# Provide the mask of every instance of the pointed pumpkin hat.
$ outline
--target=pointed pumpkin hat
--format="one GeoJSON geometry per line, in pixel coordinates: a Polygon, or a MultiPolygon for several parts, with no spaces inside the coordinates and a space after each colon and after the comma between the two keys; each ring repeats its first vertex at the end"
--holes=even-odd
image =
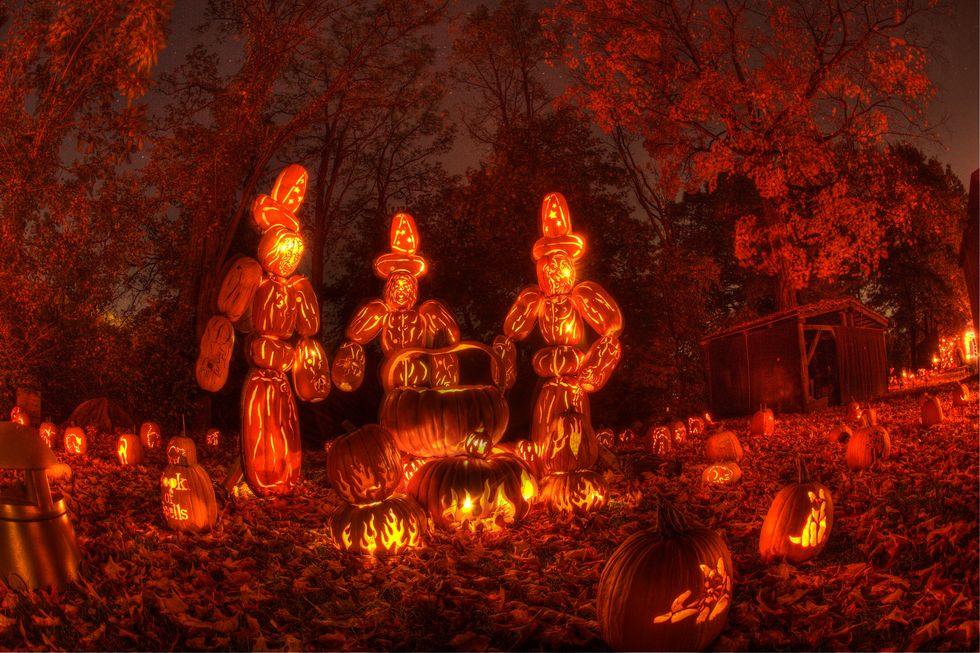
{"type": "Polygon", "coordinates": [[[390,242],[391,252],[380,255],[374,260],[374,271],[380,277],[386,279],[394,273],[406,273],[418,278],[426,272],[426,260],[416,254],[418,247],[419,240],[417,227],[412,216],[407,213],[400,212],[393,216],[390,233],[390,242]]]}
{"type": "Polygon", "coordinates": [[[308,179],[308,172],[298,164],[291,164],[282,170],[278,176],[269,195],[263,194],[258,195],[252,205],[252,215],[256,224],[263,233],[275,226],[281,226],[293,231],[299,231],[300,223],[296,215],[305,197],[308,179]]]}
{"type": "Polygon", "coordinates": [[[571,218],[566,199],[561,193],[555,192],[545,196],[542,203],[540,215],[540,222],[542,235],[535,243],[532,251],[533,257],[536,261],[545,256],[560,252],[567,254],[572,260],[576,260],[583,255],[585,248],[585,240],[580,236],[572,232],[571,218]]]}

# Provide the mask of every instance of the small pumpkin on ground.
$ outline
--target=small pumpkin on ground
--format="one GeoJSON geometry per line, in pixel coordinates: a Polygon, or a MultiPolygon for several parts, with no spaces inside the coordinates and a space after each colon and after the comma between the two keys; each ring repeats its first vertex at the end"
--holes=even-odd
{"type": "Polygon", "coordinates": [[[711,485],[731,485],[736,483],[741,480],[742,472],[738,464],[733,461],[726,461],[712,464],[705,468],[702,474],[702,482],[711,485]]]}
{"type": "Polygon", "coordinates": [[[541,479],[541,499],[548,505],[550,512],[566,515],[574,513],[586,514],[601,508],[607,503],[609,491],[606,482],[598,472],[588,469],[547,475],[541,479]]]}
{"type": "Polygon", "coordinates": [[[923,426],[928,427],[940,424],[944,421],[944,415],[941,403],[937,397],[926,394],[921,405],[921,422],[923,426]]]}
{"type": "Polygon", "coordinates": [[[720,431],[710,436],[705,442],[705,451],[707,459],[711,462],[716,462],[731,461],[740,462],[743,456],[743,449],[736,435],[731,431],[720,431]]]}
{"type": "Polygon", "coordinates": [[[394,495],[379,502],[362,505],[341,503],[329,519],[329,529],[336,547],[344,551],[373,555],[382,554],[395,554],[421,545],[427,526],[426,514],[412,498],[401,495],[394,495]]]}
{"type": "Polygon", "coordinates": [[[787,486],[779,491],[771,504],[762,526],[759,547],[761,558],[767,563],[775,559],[784,559],[793,564],[799,564],[815,557],[825,546],[833,525],[833,503],[830,491],[826,486],[811,480],[804,460],[800,457],[797,461],[799,482],[787,486]]]}
{"type": "Polygon", "coordinates": [[[773,411],[763,404],[757,412],[752,415],[749,422],[749,430],[750,434],[755,435],[769,436],[773,435],[775,424],[773,411]]]}

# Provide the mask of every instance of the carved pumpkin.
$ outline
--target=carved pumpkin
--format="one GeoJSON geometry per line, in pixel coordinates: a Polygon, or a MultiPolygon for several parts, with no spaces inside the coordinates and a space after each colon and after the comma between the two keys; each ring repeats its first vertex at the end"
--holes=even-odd
{"type": "Polygon", "coordinates": [[[54,423],[48,422],[42,422],[39,427],[39,436],[49,448],[53,449],[57,434],[57,427],[54,423]]]}
{"type": "Polygon", "coordinates": [[[636,441],[636,437],[635,433],[632,429],[628,428],[622,431],[619,435],[617,439],[620,446],[627,447],[632,447],[636,441]]]}
{"type": "Polygon", "coordinates": [[[401,479],[396,489],[399,494],[406,494],[412,478],[425,464],[427,460],[423,458],[417,458],[404,453],[402,456],[402,472],[401,479]]]}
{"type": "Polygon", "coordinates": [[[117,454],[120,464],[125,465],[139,465],[143,463],[143,447],[138,437],[132,433],[125,433],[120,435],[117,441],[117,454]]]}
{"type": "Polygon", "coordinates": [[[214,527],[218,513],[216,499],[212,482],[205,469],[197,463],[196,446],[192,439],[182,436],[172,438],[167,444],[167,455],[168,463],[163,472],[160,479],[162,511],[168,527],[177,530],[195,532],[209,531],[214,527]]]}
{"type": "Polygon", "coordinates": [[[740,462],[743,456],[743,449],[736,435],[730,431],[720,431],[710,436],[705,442],[705,451],[707,459],[711,462],[716,462],[731,461],[740,462]]]}
{"type": "Polygon", "coordinates": [[[953,406],[959,408],[965,408],[976,404],[975,400],[971,396],[969,388],[962,383],[957,383],[954,392],[952,402],[953,406]]]}
{"type": "Polygon", "coordinates": [[[251,365],[262,368],[275,370],[281,372],[288,372],[294,365],[294,355],[293,346],[287,341],[275,337],[258,335],[254,334],[247,339],[246,349],[246,358],[251,365]]]}
{"type": "Polygon", "coordinates": [[[548,438],[542,443],[537,443],[537,452],[543,463],[543,467],[546,472],[566,472],[589,468],[597,461],[599,452],[598,443],[584,414],[570,412],[561,414],[554,419],[548,432],[548,438]]]}
{"type": "Polygon", "coordinates": [[[312,284],[305,276],[295,275],[288,281],[288,289],[293,302],[296,306],[296,331],[302,336],[314,336],[320,332],[321,321],[319,304],[312,284]]]}
{"type": "Polygon", "coordinates": [[[495,454],[482,458],[462,455],[431,459],[415,473],[409,485],[409,492],[427,512],[436,526],[447,527],[480,521],[491,524],[498,520],[507,523],[515,523],[526,515],[537,492],[537,486],[529,469],[518,458],[505,454],[495,454]]]}
{"type": "Polygon", "coordinates": [[[234,348],[234,327],[228,318],[219,315],[211,318],[208,322],[200,342],[200,349],[195,368],[196,380],[201,388],[211,392],[215,392],[221,389],[227,380],[229,365],[234,348]]]}
{"type": "Polygon", "coordinates": [[[852,423],[857,423],[862,419],[863,413],[859,403],[852,399],[846,406],[845,421],[852,423]]]}
{"type": "Polygon", "coordinates": [[[67,427],[64,432],[64,448],[66,453],[73,455],[85,455],[87,452],[87,437],[85,431],[80,427],[67,427]]]}
{"type": "Polygon", "coordinates": [[[248,486],[258,495],[287,494],[299,480],[301,465],[301,448],[298,417],[294,396],[285,375],[276,371],[253,368],[247,376],[243,387],[241,406],[241,445],[242,466],[248,486]]]}
{"type": "Polygon", "coordinates": [[[486,432],[493,443],[500,442],[510,416],[507,402],[495,386],[467,386],[458,388],[428,388],[398,387],[386,393],[380,412],[380,423],[392,433],[400,450],[421,457],[445,456],[459,453],[467,435],[479,430],[486,432]]]}
{"type": "Polygon", "coordinates": [[[698,526],[688,526],[684,518],[670,506],[661,504],[658,530],[644,530],[629,537],[614,551],[603,569],[598,588],[597,613],[600,630],[606,643],[615,651],[703,651],[725,627],[732,596],[732,562],[728,547],[715,531],[698,526]]]}
{"type": "Polygon", "coordinates": [[[267,277],[262,282],[254,294],[251,312],[252,327],[255,333],[283,339],[291,337],[295,329],[297,310],[294,302],[289,301],[289,294],[287,284],[283,279],[276,277],[267,277]]]}
{"type": "Polygon", "coordinates": [[[268,195],[262,194],[257,196],[252,206],[252,216],[259,229],[264,232],[276,226],[282,227],[294,231],[299,231],[301,225],[293,212],[288,210],[278,202],[268,195]]]}
{"type": "Polygon", "coordinates": [[[706,426],[704,418],[693,416],[687,418],[687,433],[691,436],[698,436],[704,434],[706,426]]]}
{"type": "Polygon", "coordinates": [[[10,417],[10,421],[21,426],[30,426],[30,419],[28,413],[21,407],[15,405],[11,411],[10,417]]]}
{"type": "Polygon", "coordinates": [[[301,400],[313,403],[321,401],[327,397],[331,388],[330,379],[330,368],[326,352],[318,339],[303,336],[298,339],[293,349],[294,361],[292,367],[292,379],[296,394],[301,400]]]}
{"type": "Polygon", "coordinates": [[[542,478],[540,495],[542,500],[546,502],[551,512],[562,514],[569,514],[574,513],[585,514],[599,509],[605,505],[608,500],[608,488],[602,476],[593,470],[577,470],[571,472],[550,474],[542,478]]]}
{"type": "Polygon", "coordinates": [[[345,501],[353,503],[366,503],[380,501],[392,495],[403,477],[401,456],[390,433],[381,427],[371,424],[335,439],[327,455],[326,463],[327,475],[332,487],[345,501]]]}
{"type": "Polygon", "coordinates": [[[609,428],[603,428],[596,432],[596,439],[600,446],[610,449],[615,445],[615,434],[613,430],[609,428]]]}
{"type": "Polygon", "coordinates": [[[826,432],[825,436],[828,441],[833,444],[845,444],[849,442],[853,432],[851,428],[845,423],[841,422],[831,428],[826,432]]]}
{"type": "Polygon", "coordinates": [[[654,425],[648,430],[647,439],[652,453],[659,456],[666,456],[671,450],[674,439],[672,430],[669,426],[661,425],[654,425]]]}
{"type": "Polygon", "coordinates": [[[221,444],[221,431],[216,428],[211,428],[206,431],[205,436],[205,447],[210,450],[217,450],[221,444]]]}
{"type": "Polygon", "coordinates": [[[363,380],[366,363],[366,357],[363,347],[355,342],[347,341],[335,353],[334,360],[331,370],[331,378],[335,386],[345,392],[350,392],[358,389],[363,380]]]}
{"type": "Polygon", "coordinates": [[[942,407],[938,397],[931,396],[926,394],[921,405],[921,421],[923,426],[930,427],[944,422],[944,416],[942,407]]]}
{"type": "Polygon", "coordinates": [[[255,291],[261,282],[263,274],[262,267],[255,259],[245,256],[239,256],[232,260],[225,273],[217,295],[216,304],[217,311],[225,316],[232,322],[237,322],[249,310],[255,291]]]}
{"type": "Polygon", "coordinates": [[[427,526],[425,514],[416,502],[410,497],[396,495],[379,502],[361,506],[344,502],[337,508],[329,520],[329,528],[335,543],[341,550],[366,554],[395,554],[422,545],[422,538],[427,526]]]}
{"type": "Polygon", "coordinates": [[[684,422],[678,419],[674,419],[667,422],[666,426],[669,428],[672,438],[674,444],[680,444],[686,441],[688,436],[688,427],[684,422]]]}
{"type": "Polygon", "coordinates": [[[141,424],[140,431],[140,441],[145,449],[155,449],[160,446],[162,441],[161,428],[156,422],[149,421],[141,424]]]}
{"type": "Polygon", "coordinates": [[[287,277],[293,274],[300,262],[304,249],[304,245],[301,235],[296,231],[275,225],[265,231],[259,243],[257,253],[259,262],[268,273],[280,277],[287,277]]]}
{"type": "Polygon", "coordinates": [[[763,561],[767,563],[775,559],[784,559],[793,564],[800,564],[817,556],[825,546],[833,525],[833,503],[830,490],[822,484],[811,481],[804,460],[797,459],[799,481],[780,490],[771,504],[762,526],[759,549],[763,561]]]}
{"type": "Polygon", "coordinates": [[[727,461],[708,465],[702,474],[702,482],[711,485],[729,485],[737,483],[742,478],[742,472],[738,464],[733,461],[727,461]]]}
{"type": "Polygon", "coordinates": [[[515,456],[523,462],[531,471],[533,475],[537,478],[544,474],[543,463],[537,451],[537,445],[532,441],[528,439],[523,439],[515,441],[498,443],[493,449],[493,453],[503,453],[515,456]]]}
{"type": "Polygon", "coordinates": [[[752,415],[749,424],[749,430],[750,434],[755,435],[771,436],[774,432],[774,413],[763,404],[757,412],[752,415]]]}

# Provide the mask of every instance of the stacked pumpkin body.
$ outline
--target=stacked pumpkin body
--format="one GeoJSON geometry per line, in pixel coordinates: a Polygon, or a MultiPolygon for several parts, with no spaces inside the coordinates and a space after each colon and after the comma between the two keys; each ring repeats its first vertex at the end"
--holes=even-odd
{"type": "Polygon", "coordinates": [[[560,513],[586,513],[601,508],[607,502],[608,490],[605,481],[599,473],[591,468],[599,457],[599,443],[592,429],[588,416],[580,412],[569,411],[559,414],[552,422],[551,428],[545,431],[538,431],[536,444],[544,473],[541,479],[541,495],[551,510],[560,513]]]}
{"type": "Polygon", "coordinates": [[[309,403],[324,400],[330,388],[327,354],[315,336],[320,332],[319,304],[309,280],[295,273],[304,249],[297,212],[305,195],[307,172],[295,163],[282,170],[269,195],[260,195],[252,205],[252,216],[261,236],[256,259],[241,255],[227,266],[216,299],[218,314],[210,319],[203,334],[196,369],[197,381],[202,388],[214,392],[225,386],[237,329],[248,334],[244,348],[250,367],[241,394],[241,455],[244,478],[257,495],[288,494],[300,478],[301,446],[295,396],[309,403]]]}
{"type": "Polygon", "coordinates": [[[329,527],[335,543],[340,549],[359,553],[376,554],[394,554],[420,545],[426,526],[426,516],[413,498],[395,493],[403,478],[401,456],[390,433],[378,425],[369,425],[335,440],[327,453],[327,474],[332,486],[344,501],[330,518],[329,527]]]}
{"type": "Polygon", "coordinates": [[[197,461],[196,445],[192,439],[184,436],[175,436],[168,442],[166,452],[168,463],[160,478],[162,509],[168,527],[177,530],[195,532],[211,531],[217,519],[217,504],[212,482],[207,472],[197,461]]]}

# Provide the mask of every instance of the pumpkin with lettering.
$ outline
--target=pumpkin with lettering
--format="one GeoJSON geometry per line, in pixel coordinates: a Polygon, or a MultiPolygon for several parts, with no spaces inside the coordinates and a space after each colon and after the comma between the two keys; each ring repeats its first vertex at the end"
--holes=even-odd
{"type": "Polygon", "coordinates": [[[659,512],[658,528],[641,531],[630,536],[611,555],[603,570],[599,581],[597,601],[597,618],[603,638],[614,651],[700,651],[706,649],[725,627],[732,598],[732,560],[728,547],[716,531],[696,525],[689,525],[682,515],[669,505],[662,502],[659,512]]]}
{"type": "Polygon", "coordinates": [[[167,443],[166,452],[168,463],[160,478],[162,512],[168,527],[177,530],[193,532],[202,532],[211,530],[217,520],[218,510],[213,484],[205,469],[197,463],[196,446],[192,439],[184,436],[175,436],[167,443]]]}
{"type": "Polygon", "coordinates": [[[833,524],[833,503],[830,490],[825,486],[811,480],[804,460],[800,457],[797,461],[798,481],[781,489],[774,499],[763,522],[760,538],[759,549],[763,561],[767,563],[775,559],[784,559],[793,564],[800,564],[817,556],[827,543],[833,524]]]}

